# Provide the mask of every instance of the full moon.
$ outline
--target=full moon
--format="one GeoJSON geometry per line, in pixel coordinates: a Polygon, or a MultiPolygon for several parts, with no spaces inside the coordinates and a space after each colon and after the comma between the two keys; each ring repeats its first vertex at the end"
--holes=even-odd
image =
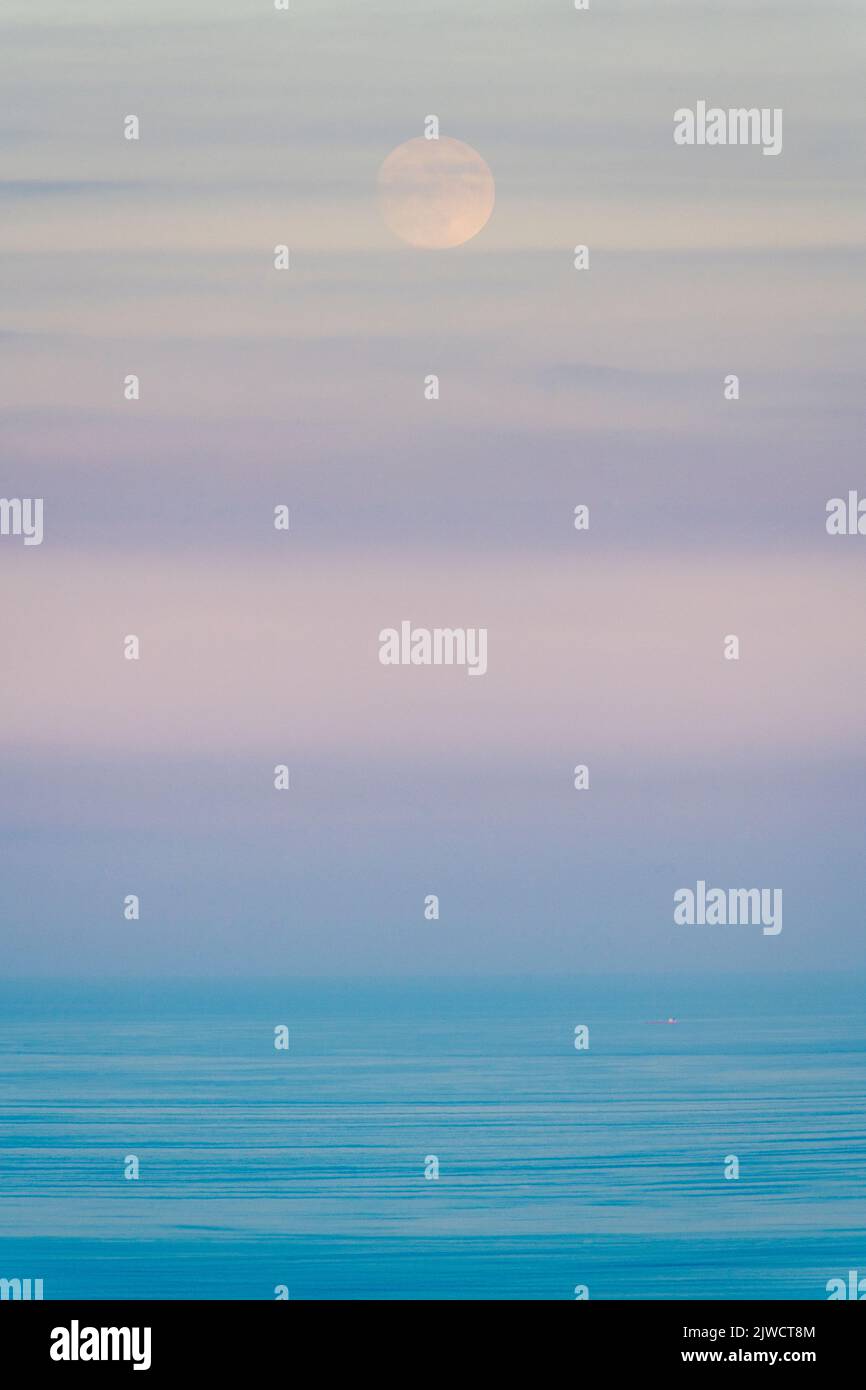
{"type": "Polygon", "coordinates": [[[452,138],[427,139],[419,136],[399,145],[384,160],[378,172],[378,188],[383,218],[392,232],[411,246],[428,249],[442,249],[456,247],[470,240],[485,226],[493,210],[495,195],[493,175],[483,158],[471,146],[452,138]]]}

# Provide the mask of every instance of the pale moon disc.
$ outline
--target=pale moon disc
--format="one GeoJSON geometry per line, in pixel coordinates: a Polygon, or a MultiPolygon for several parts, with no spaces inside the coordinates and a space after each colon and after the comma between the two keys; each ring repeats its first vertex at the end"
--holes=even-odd
{"type": "Polygon", "coordinates": [[[378,189],[383,218],[391,231],[411,246],[428,249],[444,249],[462,245],[476,235],[489,220],[495,201],[495,180],[485,160],[470,145],[444,135],[438,139],[414,138],[396,147],[384,160],[378,172],[378,189]]]}

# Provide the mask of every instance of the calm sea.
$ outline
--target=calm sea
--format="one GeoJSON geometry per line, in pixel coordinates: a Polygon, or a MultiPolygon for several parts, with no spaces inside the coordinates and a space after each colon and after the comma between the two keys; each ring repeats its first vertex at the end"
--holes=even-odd
{"type": "Polygon", "coordinates": [[[862,979],[578,980],[492,983],[63,985],[5,983],[0,989],[0,1278],[43,1278],[46,1298],[271,1298],[282,1284],[293,1298],[574,1298],[575,1285],[587,1285],[590,1298],[826,1298],[826,1280],[866,1266],[866,995],[862,979]],[[274,1050],[274,1028],[289,1027],[289,1051],[274,1050]],[[575,1026],[589,1026],[589,1050],[574,1049],[575,1026]],[[138,1181],[123,1176],[130,1155],[139,1159],[138,1181]],[[438,1158],[439,1180],[424,1178],[429,1155],[438,1158]],[[739,1179],[724,1177],[729,1155],[739,1160],[739,1179]]]}

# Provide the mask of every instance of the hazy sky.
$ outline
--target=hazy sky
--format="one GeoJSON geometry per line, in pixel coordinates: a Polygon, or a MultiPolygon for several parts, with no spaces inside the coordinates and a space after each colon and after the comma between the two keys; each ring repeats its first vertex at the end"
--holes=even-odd
{"type": "Polygon", "coordinates": [[[858,3],[603,3],[580,15],[567,0],[294,1],[285,15],[265,0],[6,0],[0,20],[3,77],[0,368],[3,415],[0,497],[45,497],[45,543],[0,537],[2,969],[5,974],[386,974],[851,968],[866,963],[862,917],[866,537],[828,538],[825,501],[865,486],[865,9],[858,3]],[[381,159],[433,115],[482,154],[497,179],[494,217],[474,242],[442,253],[403,247],[380,220],[374,186],[381,159]],[[489,673],[381,668],[377,633],[401,622],[489,628],[489,673]],[[700,878],[722,886],[784,888],[784,930],[674,928],[672,892],[700,878]],[[784,149],[675,147],[672,112],[698,102],[784,109],[784,149]],[[292,792],[273,791],[273,766],[291,765],[292,792]],[[122,660],[124,634],[141,636],[141,662],[122,660]],[[272,529],[274,504],[291,506],[290,534],[272,529]],[[141,895],[141,922],[122,920],[125,894],[141,895]],[[292,270],[273,271],[274,244],[291,246],[292,270]],[[741,637],[740,663],[722,661],[725,634],[741,637]],[[574,764],[590,765],[590,791],[573,791],[574,764]],[[591,506],[590,531],[573,531],[575,504],[591,506]],[[441,895],[440,922],[422,918],[427,893],[441,895]],[[141,400],[122,399],[126,374],[141,376],[141,400]],[[726,403],[721,382],[737,372],[742,399],[726,403]],[[590,245],[590,271],[574,271],[575,244],[590,245]],[[140,116],[141,141],[122,138],[127,114],[140,116]],[[424,400],[426,374],[440,375],[441,399],[424,400]]]}

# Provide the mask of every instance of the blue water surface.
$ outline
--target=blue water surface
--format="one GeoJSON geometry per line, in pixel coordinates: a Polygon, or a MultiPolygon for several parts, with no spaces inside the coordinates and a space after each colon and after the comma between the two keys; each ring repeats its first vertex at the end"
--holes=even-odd
{"type": "Polygon", "coordinates": [[[860,978],[707,979],[376,983],[257,982],[120,984],[7,982],[0,989],[0,1278],[43,1278],[45,1298],[273,1298],[280,1285],[295,1299],[570,1299],[585,1285],[591,1298],[826,1298],[827,1280],[866,1266],[866,990],[860,978]],[[289,1051],[274,1049],[274,1028],[289,1027],[289,1051]],[[573,1046],[578,1024],[589,1027],[589,1049],[573,1046]],[[138,1181],[123,1176],[131,1155],[139,1159],[138,1181]],[[439,1180],[424,1177],[436,1156],[439,1180]]]}

